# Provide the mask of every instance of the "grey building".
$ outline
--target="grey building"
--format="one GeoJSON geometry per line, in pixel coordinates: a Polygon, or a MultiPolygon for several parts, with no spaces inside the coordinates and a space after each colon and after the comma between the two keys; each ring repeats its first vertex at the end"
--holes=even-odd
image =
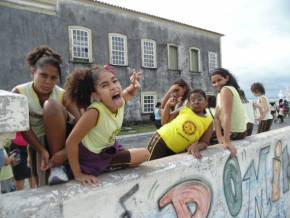
{"type": "Polygon", "coordinates": [[[94,64],[104,64],[109,63],[115,67],[123,87],[129,86],[129,77],[133,68],[142,70],[144,77],[141,90],[133,101],[128,103],[125,116],[125,121],[137,121],[148,120],[156,101],[160,100],[174,81],[179,78],[184,78],[193,88],[201,88],[206,91],[211,91],[211,87],[208,74],[213,69],[221,65],[221,54],[220,41],[222,34],[139,12],[92,0],[82,0],[78,1],[68,0],[1,0],[0,5],[0,89],[9,90],[17,84],[31,80],[29,69],[25,62],[25,54],[35,47],[45,44],[52,48],[61,54],[63,58],[63,78],[77,66],[90,66],[94,64]]]}

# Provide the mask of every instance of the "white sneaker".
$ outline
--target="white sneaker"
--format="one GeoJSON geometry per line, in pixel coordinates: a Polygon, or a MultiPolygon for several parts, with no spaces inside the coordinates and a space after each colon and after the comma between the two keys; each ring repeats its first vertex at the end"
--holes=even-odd
{"type": "Polygon", "coordinates": [[[64,170],[64,167],[63,166],[59,166],[57,167],[51,168],[50,175],[48,179],[48,184],[51,185],[59,184],[64,183],[68,181],[68,177],[64,170]]]}

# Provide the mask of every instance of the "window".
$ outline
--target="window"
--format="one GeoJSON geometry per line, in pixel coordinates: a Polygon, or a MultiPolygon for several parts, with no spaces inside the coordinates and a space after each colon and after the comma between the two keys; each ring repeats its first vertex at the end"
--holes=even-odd
{"type": "Polygon", "coordinates": [[[168,44],[168,68],[172,70],[178,70],[178,48],[177,46],[172,44],[168,44]]]}
{"type": "Polygon", "coordinates": [[[156,100],[156,92],[142,92],[141,95],[142,111],[142,113],[152,113],[154,111],[156,100]]]}
{"type": "Polygon", "coordinates": [[[157,67],[156,56],[156,42],[152,40],[144,39],[142,39],[141,42],[142,60],[142,66],[148,68],[155,68],[157,67]]]}
{"type": "Polygon", "coordinates": [[[127,36],[121,34],[113,33],[109,33],[109,41],[110,59],[110,64],[115,65],[126,66],[128,65],[127,50],[127,36]]]}
{"type": "Polygon", "coordinates": [[[189,51],[190,53],[190,71],[195,72],[199,72],[201,71],[200,56],[200,49],[192,47],[191,47],[189,51]]]}
{"type": "Polygon", "coordinates": [[[92,45],[91,34],[91,30],[87,28],[79,26],[69,26],[69,33],[70,53],[71,61],[89,63],[93,62],[92,61],[92,45]]]}
{"type": "Polygon", "coordinates": [[[218,67],[217,57],[217,53],[215,52],[208,52],[209,69],[209,73],[210,73],[215,69],[218,67]]]}

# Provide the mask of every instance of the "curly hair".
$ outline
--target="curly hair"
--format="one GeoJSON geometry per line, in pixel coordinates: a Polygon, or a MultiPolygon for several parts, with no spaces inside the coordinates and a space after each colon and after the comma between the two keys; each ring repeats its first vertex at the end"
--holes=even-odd
{"type": "Polygon", "coordinates": [[[65,95],[80,108],[87,108],[91,103],[91,93],[95,91],[95,86],[94,88],[95,81],[93,78],[93,69],[91,68],[78,68],[73,71],[66,79],[65,85],[64,87],[66,91],[65,90],[65,95]]]}
{"type": "Polygon", "coordinates": [[[91,94],[96,91],[95,88],[95,84],[99,77],[102,72],[110,72],[114,75],[116,73],[113,67],[112,67],[108,65],[100,66],[102,65],[97,65],[91,68],[78,68],[73,71],[67,78],[64,87],[66,91],[65,94],[69,99],[77,105],[77,107],[86,109],[91,103],[91,94]]]}
{"type": "Polygon", "coordinates": [[[31,67],[34,68],[40,68],[44,66],[45,65],[51,65],[58,69],[60,81],[61,79],[61,69],[60,65],[62,64],[62,59],[60,55],[47,46],[46,45],[42,45],[42,46],[35,48],[27,54],[26,59],[27,64],[31,67]]]}

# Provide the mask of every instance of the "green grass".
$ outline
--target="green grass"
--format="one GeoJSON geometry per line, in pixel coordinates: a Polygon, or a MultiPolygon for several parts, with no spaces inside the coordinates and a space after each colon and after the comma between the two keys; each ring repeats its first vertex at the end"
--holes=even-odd
{"type": "Polygon", "coordinates": [[[123,126],[119,135],[123,135],[136,134],[141,133],[152,132],[156,130],[155,125],[152,123],[148,123],[144,124],[139,124],[127,126],[123,126]]]}

